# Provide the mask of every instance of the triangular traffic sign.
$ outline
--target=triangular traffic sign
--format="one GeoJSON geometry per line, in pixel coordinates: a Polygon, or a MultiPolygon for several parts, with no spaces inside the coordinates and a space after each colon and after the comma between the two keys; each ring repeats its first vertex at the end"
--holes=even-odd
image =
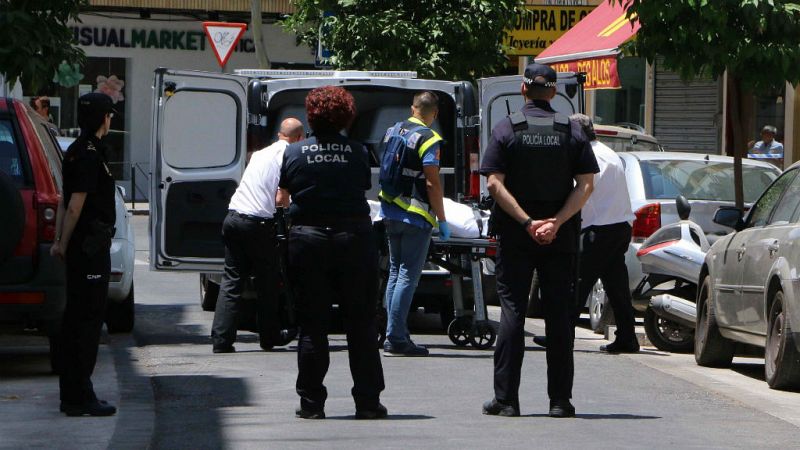
{"type": "Polygon", "coordinates": [[[203,27],[220,66],[224,68],[239,40],[244,33],[247,27],[246,23],[207,22],[206,22],[203,22],[203,27]]]}

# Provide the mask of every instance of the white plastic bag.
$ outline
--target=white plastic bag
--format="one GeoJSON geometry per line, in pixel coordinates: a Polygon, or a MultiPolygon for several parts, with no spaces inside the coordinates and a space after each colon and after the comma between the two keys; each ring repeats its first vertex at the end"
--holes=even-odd
{"type": "Polygon", "coordinates": [[[446,219],[451,231],[451,236],[454,237],[475,239],[480,237],[480,231],[473,210],[470,206],[458,203],[453,201],[448,198],[444,198],[444,206],[446,219]]]}

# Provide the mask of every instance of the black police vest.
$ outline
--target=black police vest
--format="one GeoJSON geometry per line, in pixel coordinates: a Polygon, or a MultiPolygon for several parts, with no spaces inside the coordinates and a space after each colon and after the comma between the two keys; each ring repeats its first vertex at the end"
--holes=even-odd
{"type": "Polygon", "coordinates": [[[515,136],[508,163],[505,180],[505,186],[525,211],[535,219],[552,217],[559,211],[566,201],[574,186],[572,165],[569,149],[571,133],[569,120],[566,116],[557,113],[554,117],[526,117],[519,111],[509,116],[515,131],[515,136]]]}

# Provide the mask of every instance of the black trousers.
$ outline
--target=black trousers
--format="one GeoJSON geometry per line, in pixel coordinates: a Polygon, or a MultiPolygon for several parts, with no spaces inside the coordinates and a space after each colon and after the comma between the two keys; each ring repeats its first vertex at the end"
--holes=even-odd
{"type": "Polygon", "coordinates": [[[242,293],[248,280],[252,275],[257,296],[257,312],[258,326],[262,345],[272,346],[279,341],[280,325],[278,294],[279,271],[278,266],[278,251],[273,220],[259,220],[243,217],[234,212],[229,212],[223,223],[222,234],[225,245],[225,265],[212,327],[212,339],[214,347],[226,347],[235,343],[242,306],[242,293]]]}
{"type": "Polygon", "coordinates": [[[71,238],[66,255],[66,278],[67,298],[60,335],[55,338],[57,342],[56,358],[58,358],[60,397],[62,402],[72,404],[83,404],[97,399],[92,385],[91,378],[96,362],[101,332],[107,305],[107,298],[110,270],[110,239],[98,247],[94,247],[88,252],[84,249],[85,235],[77,234],[71,238]]]}
{"type": "Polygon", "coordinates": [[[350,369],[354,385],[351,392],[358,410],[377,407],[380,393],[385,387],[382,367],[378,350],[375,318],[377,301],[377,250],[368,218],[365,224],[331,227],[295,225],[291,228],[289,238],[289,278],[295,297],[296,315],[299,327],[297,392],[303,409],[314,411],[323,410],[328,392],[323,383],[330,364],[328,336],[331,319],[331,305],[337,302],[342,312],[348,347],[350,369]]]}
{"type": "Polygon", "coordinates": [[[634,328],[634,314],[625,257],[631,238],[631,226],[626,222],[616,224],[588,227],[582,234],[582,250],[580,258],[580,278],[578,302],[585,302],[592,288],[598,280],[602,281],[603,286],[614,314],[617,327],[616,334],[616,339],[621,342],[627,342],[636,339],[634,328]]]}
{"type": "Polygon", "coordinates": [[[532,279],[534,269],[538,272],[545,318],[546,333],[548,344],[546,348],[548,391],[551,400],[571,399],[574,370],[573,353],[574,331],[571,316],[574,304],[575,262],[575,253],[561,251],[536,244],[520,226],[519,230],[511,230],[500,235],[498,240],[499,246],[496,259],[496,271],[498,291],[502,309],[500,325],[494,359],[494,382],[495,398],[503,403],[517,404],[524,350],[524,326],[532,279]]]}

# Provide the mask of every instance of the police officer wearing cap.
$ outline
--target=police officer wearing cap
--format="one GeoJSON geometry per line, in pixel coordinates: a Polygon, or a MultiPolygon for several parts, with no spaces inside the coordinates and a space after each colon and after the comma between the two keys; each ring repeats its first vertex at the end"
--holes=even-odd
{"type": "Polygon", "coordinates": [[[343,313],[353,385],[351,392],[354,399],[357,419],[379,419],[387,417],[387,411],[378,399],[384,387],[383,371],[378,350],[375,318],[377,302],[377,246],[372,234],[372,224],[365,192],[371,187],[371,176],[368,154],[363,144],[340,134],[351,126],[356,114],[353,96],[342,87],[326,86],[311,90],[305,100],[308,121],[314,136],[286,147],[279,184],[281,201],[291,196],[290,216],[292,224],[289,234],[288,251],[288,269],[291,288],[294,292],[296,316],[299,327],[297,392],[300,397],[300,407],[296,411],[296,417],[307,419],[323,419],[327,393],[324,381],[330,363],[328,338],[331,322],[331,305],[335,302],[343,313]]]}
{"type": "Polygon", "coordinates": [[[580,126],[552,109],[550,102],[556,93],[557,74],[549,66],[531,63],[525,69],[521,92],[527,101],[522,110],[501,120],[494,128],[481,167],[481,173],[487,177],[488,188],[496,202],[493,214],[498,237],[498,249],[496,263],[498,292],[502,310],[499,333],[494,358],[494,398],[483,405],[483,414],[517,417],[520,413],[518,395],[524,349],[524,326],[533,271],[537,271],[541,285],[548,345],[546,351],[550,417],[573,417],[576,411],[571,403],[573,375],[573,346],[574,334],[570,314],[574,300],[575,263],[580,222],[579,212],[592,190],[594,173],[598,172],[598,166],[590,145],[580,126]]]}
{"type": "Polygon", "coordinates": [[[90,378],[96,363],[100,335],[106,309],[110,270],[110,248],[115,222],[115,183],[107,165],[102,138],[108,133],[115,110],[111,98],[103,93],[88,93],[78,99],[78,122],[82,134],[68,147],[63,164],[63,195],[57,218],[56,241],[51,249],[51,254],[66,260],[67,300],[60,335],[56,338],[60,388],[61,410],[68,416],[107,416],[116,413],[115,407],[97,398],[90,378]]]}

